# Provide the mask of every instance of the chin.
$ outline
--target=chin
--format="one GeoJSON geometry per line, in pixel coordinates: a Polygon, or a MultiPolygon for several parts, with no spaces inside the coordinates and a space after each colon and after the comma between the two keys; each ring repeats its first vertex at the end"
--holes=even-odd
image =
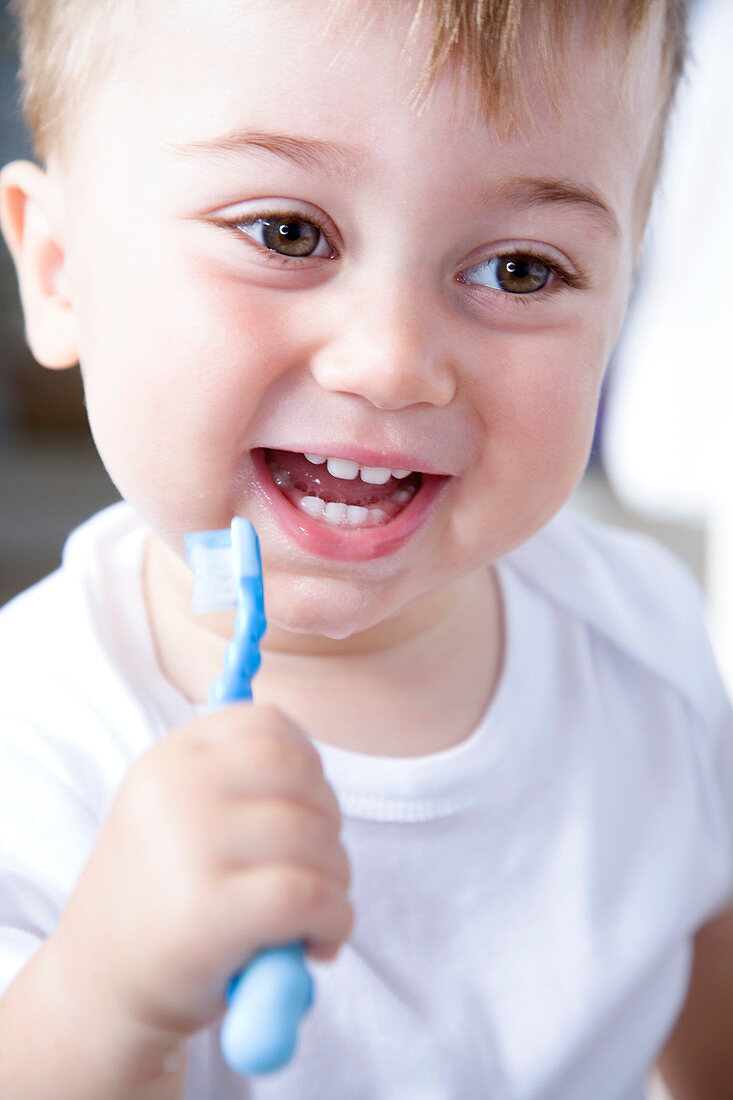
{"type": "Polygon", "coordinates": [[[266,587],[266,615],[269,623],[291,633],[320,636],[333,640],[342,640],[376,625],[385,617],[383,596],[378,601],[372,592],[370,597],[357,585],[347,582],[304,577],[290,580],[287,584],[272,583],[266,587]]]}

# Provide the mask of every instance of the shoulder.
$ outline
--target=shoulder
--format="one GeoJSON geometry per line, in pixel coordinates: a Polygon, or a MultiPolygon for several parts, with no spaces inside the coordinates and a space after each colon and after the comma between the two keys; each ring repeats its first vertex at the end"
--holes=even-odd
{"type": "Polygon", "coordinates": [[[124,504],[115,504],[91,517],[72,532],[65,543],[60,567],[54,572],[12,599],[0,611],[0,637],[4,646],[3,657],[12,656],[12,639],[16,644],[30,634],[36,645],[42,645],[49,631],[73,628],[74,620],[62,620],[59,615],[73,607],[80,610],[80,603],[89,603],[94,597],[95,583],[108,564],[111,548],[135,529],[136,521],[130,507],[124,504]]]}
{"type": "Polygon", "coordinates": [[[581,625],[613,654],[620,665],[641,672],[680,695],[693,710],[710,713],[712,707],[723,707],[725,702],[706,627],[702,593],[695,577],[670,551],[644,535],[609,526],[566,508],[533,538],[509,556],[506,563],[562,617],[581,625]]]}
{"type": "Polygon", "coordinates": [[[89,520],[69,536],[60,569],[11,601],[0,612],[0,660],[3,670],[3,692],[0,701],[0,769],[41,768],[71,787],[83,781],[108,795],[110,776],[116,778],[149,741],[147,714],[134,686],[134,662],[146,648],[145,617],[139,575],[146,532],[127,505],[114,505],[89,520]]]}
{"type": "Polygon", "coordinates": [[[56,571],[13,599],[0,610],[0,652],[4,670],[9,680],[34,681],[39,688],[46,682],[70,676],[73,665],[88,659],[88,649],[104,641],[107,618],[105,612],[110,597],[126,564],[131,565],[130,554],[134,533],[138,524],[131,509],[125,504],[115,504],[92,517],[71,533],[64,547],[61,565],[56,571]],[[128,550],[121,549],[126,541],[128,550]]]}
{"type": "Polygon", "coordinates": [[[604,842],[594,853],[594,873],[618,890],[617,905],[633,904],[640,936],[660,942],[698,928],[733,895],[733,715],[707,634],[702,593],[692,573],[668,551],[646,536],[615,529],[567,510],[504,561],[511,576],[545,641],[540,660],[549,696],[559,715],[552,726],[554,762],[564,753],[569,793],[577,779],[592,810],[587,827],[590,838],[604,842]],[[628,869],[622,882],[613,876],[621,863],[628,869]]]}

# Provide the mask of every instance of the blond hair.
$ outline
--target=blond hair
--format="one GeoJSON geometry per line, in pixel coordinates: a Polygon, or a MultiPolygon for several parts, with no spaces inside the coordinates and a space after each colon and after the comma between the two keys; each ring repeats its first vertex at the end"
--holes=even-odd
{"type": "MultiPolygon", "coordinates": [[[[591,20],[603,43],[620,24],[625,34],[631,55],[655,11],[662,11],[662,74],[660,83],[658,139],[648,158],[647,173],[656,178],[667,120],[686,54],[687,0],[417,0],[413,28],[427,20],[431,27],[430,48],[413,98],[422,99],[447,63],[458,57],[474,79],[489,113],[506,112],[506,105],[521,102],[522,68],[520,33],[529,20],[533,25],[533,46],[550,83],[570,27],[579,19],[591,20]]],[[[19,20],[22,96],[25,117],[38,155],[42,162],[64,146],[94,82],[114,63],[123,21],[134,7],[134,0],[10,0],[9,6],[19,20]]],[[[321,0],[335,9],[344,7],[344,0],[321,0]]],[[[363,11],[370,0],[350,0],[363,11]]]]}

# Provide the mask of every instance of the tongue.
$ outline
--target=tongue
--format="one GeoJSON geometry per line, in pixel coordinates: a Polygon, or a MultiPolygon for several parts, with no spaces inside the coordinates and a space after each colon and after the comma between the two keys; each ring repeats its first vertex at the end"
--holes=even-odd
{"type": "Polygon", "coordinates": [[[391,476],[384,485],[369,485],[358,476],[352,481],[335,477],[328,472],[326,462],[318,465],[312,463],[302,454],[279,450],[267,450],[266,462],[276,482],[283,490],[294,489],[308,496],[316,496],[328,502],[339,502],[367,507],[381,504],[390,499],[396,490],[407,487],[415,475],[401,481],[391,476]]]}

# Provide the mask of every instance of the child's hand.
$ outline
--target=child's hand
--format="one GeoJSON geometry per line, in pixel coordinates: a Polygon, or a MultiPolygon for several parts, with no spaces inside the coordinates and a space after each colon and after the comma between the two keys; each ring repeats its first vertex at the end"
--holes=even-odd
{"type": "Polygon", "coordinates": [[[319,757],[303,733],[275,707],[248,705],[229,707],[208,715],[168,736],[136,762],[120,787],[90,858],[67,905],[56,934],[57,948],[79,970],[80,990],[102,989],[136,1024],[185,1036],[215,1021],[224,1011],[227,982],[259,948],[302,940],[315,958],[332,959],[348,936],[352,924],[347,857],[339,841],[340,816],[336,799],[323,774],[319,757]]]}

